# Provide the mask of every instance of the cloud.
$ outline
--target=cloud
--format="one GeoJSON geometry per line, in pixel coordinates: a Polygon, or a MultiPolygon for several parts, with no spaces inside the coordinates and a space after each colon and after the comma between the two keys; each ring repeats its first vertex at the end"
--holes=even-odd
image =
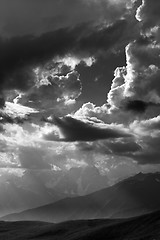
{"type": "MultiPolygon", "coordinates": [[[[30,114],[34,114],[38,112],[35,109],[20,105],[20,104],[10,102],[6,102],[3,108],[4,109],[0,109],[0,123],[3,124],[7,123],[14,124],[23,124],[24,122],[29,120],[29,118],[30,114]]],[[[3,130],[3,127],[2,128],[3,130]]]]}
{"type": "Polygon", "coordinates": [[[145,120],[137,120],[131,123],[130,126],[131,131],[135,133],[137,137],[137,139],[140,143],[142,149],[138,152],[131,155],[131,157],[137,161],[138,161],[139,164],[159,164],[160,162],[159,144],[160,142],[160,116],[159,116],[145,120]]]}
{"type": "Polygon", "coordinates": [[[93,145],[85,142],[83,146],[86,152],[91,152],[95,150],[101,154],[115,157],[120,156],[135,160],[140,165],[155,164],[159,164],[159,151],[158,147],[160,134],[159,129],[159,120],[160,88],[159,82],[160,72],[160,54],[159,21],[156,8],[159,9],[159,4],[156,0],[154,4],[147,0],[142,2],[142,5],[138,8],[136,17],[142,22],[139,29],[139,37],[137,34],[135,40],[129,43],[126,47],[126,66],[122,67],[118,67],[115,71],[115,77],[112,82],[111,89],[107,96],[107,103],[99,107],[92,103],[84,103],[81,108],[71,115],[71,116],[83,121],[85,118],[87,122],[95,121],[101,125],[103,120],[106,123],[116,122],[116,124],[123,123],[123,127],[128,128],[128,132],[133,133],[134,137],[129,139],[128,142],[125,138],[119,139],[107,140],[95,141],[93,145]],[[152,18],[155,10],[155,17],[152,18]],[[150,17],[153,19],[149,22],[150,17]],[[153,4],[155,6],[148,7],[153,4]]]}
{"type": "Polygon", "coordinates": [[[137,20],[141,21],[144,29],[148,29],[155,26],[160,24],[159,13],[160,8],[160,4],[158,0],[151,1],[149,0],[142,0],[142,2],[141,6],[137,9],[137,13],[136,16],[137,20]]]}
{"type": "Polygon", "coordinates": [[[56,32],[48,33],[36,38],[32,36],[16,37],[9,40],[3,41],[0,43],[2,54],[0,58],[0,63],[2,64],[1,77],[2,78],[1,85],[4,89],[16,89],[20,90],[25,91],[31,88],[34,84],[35,74],[33,70],[34,67],[43,64],[52,59],[56,55],[65,54],[72,45],[75,40],[76,35],[76,31],[71,33],[66,29],[64,30],[57,30],[56,32]]]}
{"type": "Polygon", "coordinates": [[[120,19],[114,22],[113,24],[101,27],[99,25],[93,28],[92,24],[83,24],[74,28],[65,28],[56,30],[52,32],[45,33],[40,36],[19,36],[8,39],[1,39],[0,44],[1,53],[0,60],[1,68],[0,75],[1,79],[0,86],[1,90],[2,108],[4,105],[5,101],[12,101],[33,107],[46,108],[50,108],[52,105],[59,106],[58,102],[63,104],[64,109],[69,108],[74,105],[75,101],[81,93],[81,85],[78,73],[74,70],[79,63],[84,62],[87,66],[91,66],[94,63],[96,55],[108,50],[123,42],[124,32],[128,32],[129,24],[129,20],[120,19]],[[62,82],[67,80],[64,88],[62,82]]]}
{"type": "Polygon", "coordinates": [[[25,170],[32,170],[39,171],[48,170],[52,171],[53,166],[65,171],[73,167],[79,167],[82,165],[87,165],[83,160],[81,153],[75,147],[74,143],[70,143],[51,141],[50,142],[43,139],[44,134],[47,134],[47,132],[53,132],[55,130],[55,126],[46,123],[42,126],[36,125],[32,123],[27,122],[20,126],[17,124],[11,124],[7,123],[3,124],[3,133],[0,133],[0,168],[17,168],[25,170]]]}
{"type": "MultiPolygon", "coordinates": [[[[53,123],[54,124],[59,128],[61,135],[59,140],[62,141],[95,141],[99,139],[119,138],[124,137],[130,137],[131,135],[125,129],[121,129],[117,126],[107,126],[99,124],[95,125],[94,125],[90,123],[92,122],[88,123],[68,116],[61,118],[54,118],[53,123]]],[[[55,142],[55,135],[52,133],[49,134],[44,136],[46,140],[52,141],[53,139],[55,142]]]]}
{"type": "Polygon", "coordinates": [[[144,113],[148,106],[148,104],[142,101],[138,100],[134,100],[132,101],[128,101],[125,107],[126,110],[134,111],[135,112],[144,113]]]}
{"type": "Polygon", "coordinates": [[[136,107],[145,110],[147,106],[154,104],[160,104],[160,93],[159,78],[160,74],[159,65],[159,45],[150,44],[146,46],[138,44],[137,42],[133,42],[126,47],[127,67],[117,68],[115,72],[115,77],[112,84],[110,92],[108,94],[108,103],[114,108],[120,108],[124,106],[122,105],[128,101],[129,107],[130,110],[130,103],[139,103],[136,107]]]}
{"type": "Polygon", "coordinates": [[[86,152],[86,153],[88,156],[90,152],[91,153],[93,154],[91,155],[98,154],[105,156],[107,160],[107,158],[112,158],[123,157],[132,158],[132,156],[133,154],[141,152],[142,148],[140,144],[133,138],[129,138],[123,137],[124,138],[116,139],[109,139],[101,140],[89,143],[89,142],[78,143],[77,146],[80,150],[86,152]]]}
{"type": "MultiPolygon", "coordinates": [[[[0,73],[1,80],[0,84],[1,92],[0,108],[3,107],[1,117],[2,128],[0,132],[0,144],[3,154],[6,150],[7,155],[3,157],[2,165],[15,166],[26,169],[32,169],[40,171],[44,169],[51,170],[53,166],[65,170],[78,166],[93,165],[100,169],[102,173],[116,172],[123,172],[123,168],[131,174],[144,165],[152,164],[159,164],[160,123],[159,118],[160,90],[159,80],[160,74],[160,66],[159,57],[160,53],[158,15],[152,16],[156,6],[159,7],[156,0],[154,8],[149,8],[151,3],[147,0],[138,8],[136,17],[140,22],[134,19],[135,8],[131,9],[129,5],[130,1],[121,0],[117,1],[106,0],[102,1],[91,0],[85,1],[49,1],[47,8],[53,4],[56,8],[51,8],[47,16],[37,14],[33,23],[33,28],[27,29],[33,20],[32,14],[28,22],[24,22],[25,28],[14,28],[18,24],[16,19],[11,25],[11,19],[19,18],[14,12],[10,19],[1,30],[3,34],[0,43],[1,54],[0,59],[1,68],[0,73]],[[107,97],[106,102],[101,106],[97,106],[91,102],[85,103],[77,110],[81,103],[79,97],[82,92],[81,78],[77,66],[83,63],[90,67],[109,51],[114,51],[115,55],[125,47],[126,66],[116,68],[110,91],[106,91],[107,97]],[[20,125],[19,117],[24,118],[30,116],[30,121],[20,125]],[[59,14],[62,3],[66,13],[61,16],[59,14]],[[11,152],[15,152],[8,162],[4,163],[11,152]],[[46,19],[41,26],[42,16],[46,19]],[[49,24],[47,28],[43,29],[44,24],[49,24]],[[53,119],[50,115],[58,116],[53,119]],[[75,13],[72,9],[78,9],[75,13]]],[[[39,5],[34,1],[31,5],[42,7],[44,3],[40,0],[39,5]]],[[[26,7],[26,14],[29,8],[29,3],[25,2],[21,8],[26,7]]],[[[42,8],[36,10],[42,13],[42,8]]],[[[16,4],[21,4],[18,0],[16,4]]]]}
{"type": "Polygon", "coordinates": [[[145,120],[137,120],[133,121],[130,125],[130,129],[140,136],[142,137],[144,136],[148,136],[155,137],[159,135],[160,133],[160,116],[159,116],[145,120]]]}
{"type": "Polygon", "coordinates": [[[144,113],[147,108],[155,106],[159,107],[160,99],[160,87],[159,83],[160,71],[160,61],[159,57],[160,53],[160,37],[159,26],[160,22],[158,12],[160,6],[158,1],[154,1],[143,0],[141,5],[138,7],[136,15],[137,20],[140,21],[139,37],[135,38],[137,39],[126,46],[126,67],[118,67],[115,71],[115,77],[113,80],[110,92],[108,93],[108,97],[107,102],[111,105],[113,109],[118,108],[123,108],[123,104],[125,109],[139,113],[144,113]]]}
{"type": "Polygon", "coordinates": [[[40,77],[38,71],[37,74],[37,81],[35,84],[29,91],[22,95],[18,102],[24,105],[27,105],[32,107],[33,108],[47,110],[47,109],[57,107],[55,106],[60,104],[59,103],[63,102],[65,103],[70,100],[76,100],[79,96],[81,93],[81,88],[82,88],[78,72],[74,71],[69,72],[65,75],[58,76],[51,73],[51,70],[50,72],[46,72],[46,76],[40,77]]]}
{"type": "Polygon", "coordinates": [[[86,0],[88,1],[80,0],[75,1],[71,0],[54,1],[46,0],[45,2],[42,0],[29,1],[25,0],[14,0],[14,3],[10,0],[0,0],[0,11],[1,21],[0,30],[1,36],[8,37],[20,36],[25,35],[40,35],[46,32],[54,31],[54,30],[62,28],[73,27],[83,22],[85,24],[89,22],[95,23],[100,22],[98,23],[104,24],[102,23],[110,24],[119,19],[123,17],[127,14],[130,9],[132,5],[132,1],[114,1],[106,0],[86,0]]]}
{"type": "Polygon", "coordinates": [[[26,92],[33,88],[35,84],[36,78],[36,73],[34,70],[38,67],[43,69],[47,66],[48,67],[52,60],[59,56],[65,60],[65,56],[69,54],[71,56],[76,56],[84,61],[88,64],[93,64],[88,62],[87,62],[91,57],[108,50],[123,42],[124,32],[127,32],[129,27],[127,21],[128,20],[117,20],[116,22],[108,26],[100,27],[101,26],[94,27],[90,24],[83,24],[74,28],[65,28],[56,30],[52,32],[45,33],[40,36],[30,36],[32,35],[18,37],[18,36],[5,40],[3,39],[0,40],[0,48],[1,52],[0,61],[1,67],[0,76],[1,80],[0,85],[2,97],[2,107],[4,103],[3,97],[8,98],[7,93],[16,90],[22,92],[26,92]]]}
{"type": "Polygon", "coordinates": [[[160,164],[160,155],[159,148],[160,140],[160,136],[156,136],[158,137],[147,137],[143,138],[142,150],[136,153],[131,154],[131,156],[129,156],[140,164],[143,165],[149,164],[153,165],[156,164],[160,164]]]}
{"type": "Polygon", "coordinates": [[[121,155],[124,156],[129,153],[129,154],[131,153],[138,152],[142,149],[140,145],[133,140],[128,141],[124,139],[125,140],[116,141],[112,141],[107,144],[107,145],[111,151],[113,155],[114,154],[115,154],[119,156],[121,155]]]}

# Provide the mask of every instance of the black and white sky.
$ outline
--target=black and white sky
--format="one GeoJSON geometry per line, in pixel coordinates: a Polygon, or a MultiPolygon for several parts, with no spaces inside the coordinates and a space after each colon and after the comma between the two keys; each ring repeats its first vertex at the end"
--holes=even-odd
{"type": "Polygon", "coordinates": [[[160,35],[160,0],[36,0],[0,0],[0,180],[12,175],[23,176],[29,171],[38,173],[40,179],[43,171],[67,171],[72,168],[83,168],[87,166],[95,166],[101,174],[106,175],[112,180],[129,176],[138,172],[151,172],[160,170],[160,35]]]}

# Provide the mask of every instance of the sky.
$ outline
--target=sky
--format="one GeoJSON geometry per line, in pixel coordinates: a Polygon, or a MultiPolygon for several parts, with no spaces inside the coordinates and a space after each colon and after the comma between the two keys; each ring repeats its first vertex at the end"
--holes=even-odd
{"type": "Polygon", "coordinates": [[[0,0],[0,150],[0,180],[17,175],[20,182],[21,177],[33,172],[41,179],[44,171],[68,171],[72,168],[84,168],[89,165],[97,168],[101,175],[107,175],[113,182],[140,172],[155,172],[160,170],[160,81],[160,4],[159,0],[31,0],[0,0]]]}

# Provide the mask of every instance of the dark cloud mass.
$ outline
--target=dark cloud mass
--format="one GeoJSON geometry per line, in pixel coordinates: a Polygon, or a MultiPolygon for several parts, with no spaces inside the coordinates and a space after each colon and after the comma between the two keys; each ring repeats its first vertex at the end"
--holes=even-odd
{"type": "Polygon", "coordinates": [[[138,100],[134,100],[136,101],[129,101],[126,105],[125,109],[127,110],[131,110],[131,111],[143,113],[146,109],[147,108],[147,104],[145,102],[138,100]]]}
{"type": "Polygon", "coordinates": [[[133,138],[127,138],[123,137],[125,138],[115,139],[107,139],[102,141],[98,141],[91,144],[89,143],[79,143],[77,146],[77,147],[86,152],[88,151],[92,151],[103,155],[104,154],[110,155],[125,156],[129,156],[131,153],[131,155],[137,152],[137,153],[141,151],[142,150],[141,146],[137,143],[135,141],[133,138]]]}
{"type": "Polygon", "coordinates": [[[10,39],[6,40],[1,39],[0,44],[0,49],[1,53],[0,60],[1,68],[0,75],[1,81],[0,83],[1,89],[19,89],[25,91],[33,86],[34,72],[32,71],[34,67],[45,64],[48,61],[52,59],[56,56],[62,56],[69,53],[81,55],[85,54],[86,56],[95,55],[100,51],[105,51],[114,46],[120,40],[122,35],[125,30],[127,24],[125,20],[119,20],[112,26],[106,27],[102,29],[94,28],[86,24],[78,26],[72,29],[60,29],[56,31],[52,32],[46,33],[38,37],[32,36],[15,37],[10,39]]]}
{"type": "Polygon", "coordinates": [[[154,105],[155,104],[149,103],[147,103],[143,101],[139,100],[132,100],[134,101],[129,100],[126,104],[125,106],[125,110],[130,111],[136,112],[139,113],[144,113],[146,111],[147,107],[154,105]]]}
{"type": "MultiPolygon", "coordinates": [[[[54,123],[59,129],[63,136],[60,140],[67,141],[95,141],[99,139],[119,138],[124,137],[131,137],[131,134],[129,134],[123,130],[121,130],[115,127],[112,128],[110,127],[96,126],[90,123],[86,123],[77,119],[75,119],[71,117],[66,117],[61,119],[59,118],[54,118],[53,124],[54,123]]],[[[45,139],[48,140],[54,140],[54,138],[52,138],[52,134],[45,136],[45,139]]]]}

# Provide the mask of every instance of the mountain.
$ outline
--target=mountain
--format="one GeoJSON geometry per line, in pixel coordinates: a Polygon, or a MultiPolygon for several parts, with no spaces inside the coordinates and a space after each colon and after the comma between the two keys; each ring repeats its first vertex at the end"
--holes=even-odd
{"type": "Polygon", "coordinates": [[[60,240],[106,240],[106,239],[113,240],[156,240],[160,239],[160,211],[142,216],[129,219],[123,219],[111,220],[107,219],[95,220],[82,220],[65,222],[57,224],[40,222],[0,222],[0,239],[11,240],[25,240],[40,239],[47,240],[51,239],[60,240]]]}
{"type": "Polygon", "coordinates": [[[160,173],[148,174],[141,174],[136,175],[116,184],[116,185],[107,188],[85,196],[64,199],[51,204],[46,205],[38,208],[32,209],[15,214],[8,215],[2,218],[2,220],[12,221],[19,220],[17,221],[28,220],[37,220],[51,222],[59,222],[69,220],[85,219],[106,218],[125,218],[140,215],[160,209],[160,173]]]}
{"type": "Polygon", "coordinates": [[[2,215],[18,211],[22,211],[22,210],[39,206],[53,202],[66,197],[68,196],[64,194],[50,189],[40,182],[37,177],[29,172],[27,172],[25,176],[19,177],[15,176],[10,179],[6,179],[5,181],[1,181],[0,184],[0,213],[1,217],[2,215]]]}
{"type": "Polygon", "coordinates": [[[84,168],[72,168],[67,171],[44,171],[32,171],[26,170],[22,176],[18,176],[14,175],[5,177],[5,179],[0,179],[0,216],[8,214],[25,210],[31,208],[33,208],[52,203],[64,198],[88,194],[103,188],[107,187],[109,182],[107,176],[102,176],[99,172],[96,167],[86,167],[84,168]]]}

